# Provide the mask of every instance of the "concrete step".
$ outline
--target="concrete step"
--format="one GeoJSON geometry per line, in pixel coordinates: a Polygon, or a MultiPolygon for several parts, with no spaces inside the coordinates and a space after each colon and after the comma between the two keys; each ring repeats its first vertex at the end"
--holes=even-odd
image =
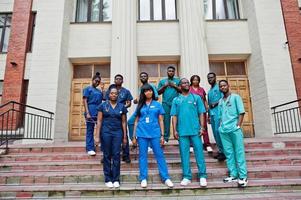
{"type": "MultiPolygon", "coordinates": [[[[80,170],[84,170],[93,169],[100,170],[104,167],[100,162],[100,160],[95,158],[94,160],[82,161],[75,160],[67,161],[44,161],[32,162],[22,161],[8,162],[0,163],[0,172],[11,172],[40,171],[57,171],[80,170]]],[[[282,157],[268,156],[247,156],[247,163],[248,167],[254,167],[258,166],[267,167],[272,165],[285,166],[301,166],[301,155],[295,155],[291,156],[282,157]]],[[[215,168],[226,167],[225,162],[219,162],[215,159],[209,157],[205,159],[207,168],[215,168]]],[[[167,159],[168,169],[181,169],[181,161],[178,157],[174,159],[167,159]]],[[[128,164],[124,162],[121,162],[121,170],[125,169],[130,169],[134,168],[139,171],[139,164],[138,160],[132,159],[132,163],[128,164]]],[[[150,159],[148,165],[149,169],[157,169],[157,163],[154,159],[150,159]]],[[[196,163],[193,157],[190,162],[193,168],[196,168],[196,163]]]]}
{"type": "MultiPolygon", "coordinates": [[[[76,169],[75,170],[61,171],[37,171],[15,172],[2,172],[0,175],[0,185],[10,184],[14,185],[27,184],[54,184],[77,183],[100,183],[104,182],[104,178],[103,171],[100,169],[80,170],[76,169]]],[[[250,179],[259,178],[301,178],[301,166],[271,166],[269,167],[252,167],[248,169],[248,176],[250,179]]],[[[121,169],[121,182],[126,182],[135,183],[139,182],[139,170],[135,169],[121,169]]],[[[220,168],[207,168],[207,174],[209,179],[221,179],[227,176],[227,169],[224,167],[220,168]]],[[[157,169],[148,169],[149,181],[151,183],[156,183],[161,182],[159,174],[157,169]]],[[[182,169],[169,169],[169,173],[173,181],[180,181],[182,178],[182,169]]],[[[192,170],[194,180],[198,180],[197,175],[198,170],[194,167],[192,170]]]]}
{"type": "Polygon", "coordinates": [[[146,189],[141,188],[139,183],[122,183],[120,188],[116,189],[109,189],[102,184],[95,184],[91,183],[85,184],[75,184],[53,185],[50,187],[47,185],[42,185],[38,186],[34,185],[20,185],[0,186],[0,198],[68,198],[72,199],[77,198],[113,198],[119,199],[130,198],[135,199],[139,197],[159,199],[163,196],[173,199],[187,196],[190,200],[197,196],[211,197],[215,195],[224,195],[224,198],[229,199],[227,195],[235,195],[235,194],[246,197],[252,195],[261,193],[260,199],[267,199],[268,195],[271,191],[275,193],[284,194],[285,199],[297,199],[300,197],[301,183],[301,179],[297,178],[293,179],[273,179],[254,179],[250,180],[247,188],[243,189],[238,189],[236,183],[225,184],[219,181],[208,182],[207,188],[200,188],[199,183],[195,181],[186,187],[180,186],[179,182],[174,182],[176,186],[172,189],[168,189],[163,183],[154,183],[156,184],[149,183],[146,189]]]}

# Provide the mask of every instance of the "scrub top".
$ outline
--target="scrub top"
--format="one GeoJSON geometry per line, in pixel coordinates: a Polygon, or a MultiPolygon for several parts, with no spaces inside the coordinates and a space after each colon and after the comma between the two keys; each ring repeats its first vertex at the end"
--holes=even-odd
{"type": "Polygon", "coordinates": [[[180,136],[190,136],[199,134],[200,129],[199,116],[201,114],[206,112],[206,110],[202,100],[200,96],[189,93],[189,95],[188,96],[180,95],[176,98],[173,100],[172,105],[171,112],[171,116],[177,116],[178,120],[177,121],[177,126],[176,128],[179,135],[180,136]]]}
{"type": "MultiPolygon", "coordinates": [[[[171,105],[174,98],[178,96],[179,92],[178,94],[177,90],[172,87],[168,86],[165,90],[163,94],[162,101],[162,103],[167,103],[165,104],[171,105]]],[[[158,85],[158,89],[162,88],[165,84],[167,82],[171,82],[175,84],[177,86],[179,86],[180,82],[180,79],[176,77],[171,78],[173,79],[166,78],[161,80],[160,81],[158,85]]]]}
{"type": "MultiPolygon", "coordinates": [[[[219,87],[217,83],[216,83],[214,87],[209,90],[208,95],[208,103],[209,105],[219,102],[220,99],[223,98],[223,94],[219,89],[219,87]]],[[[218,106],[214,107],[216,108],[209,108],[209,112],[210,116],[214,115],[218,115],[219,114],[218,111],[218,106]]]]}
{"type": "Polygon", "coordinates": [[[119,133],[121,132],[122,134],[122,114],[126,114],[128,112],[123,103],[117,103],[114,109],[109,102],[110,101],[105,101],[98,107],[98,111],[103,113],[103,117],[101,131],[102,134],[106,133],[109,134],[119,133]]]}
{"type": "Polygon", "coordinates": [[[239,117],[239,115],[245,113],[245,111],[242,99],[241,98],[238,94],[233,94],[232,92],[232,94],[228,96],[226,100],[222,99],[220,100],[219,105],[219,110],[221,118],[221,122],[220,131],[227,133],[232,132],[238,129],[237,124],[239,117]]]}
{"type": "MultiPolygon", "coordinates": [[[[126,102],[126,101],[130,101],[134,99],[133,98],[129,90],[123,87],[121,87],[119,91],[118,96],[117,102],[120,103],[124,104],[125,106],[126,102]]],[[[106,93],[105,99],[108,100],[109,100],[109,90],[107,90],[106,93]]]]}
{"type": "MultiPolygon", "coordinates": [[[[102,103],[103,95],[100,89],[96,88],[93,87],[93,86],[89,86],[85,88],[84,87],[83,93],[83,97],[87,99],[88,109],[91,116],[92,117],[96,117],[98,112],[97,109],[98,106],[102,103]]],[[[86,116],[86,113],[85,114],[86,116]]]]}
{"type": "Polygon", "coordinates": [[[140,116],[138,121],[136,133],[137,133],[137,137],[148,138],[152,138],[161,137],[161,132],[159,122],[159,115],[163,115],[165,114],[164,110],[162,106],[159,102],[153,100],[149,105],[144,105],[141,109],[141,116],[140,116]]]}

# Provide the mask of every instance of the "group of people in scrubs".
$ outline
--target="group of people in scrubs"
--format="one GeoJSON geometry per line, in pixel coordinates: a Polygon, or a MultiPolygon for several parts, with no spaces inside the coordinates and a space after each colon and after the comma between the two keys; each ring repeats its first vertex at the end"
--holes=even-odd
{"type": "Polygon", "coordinates": [[[142,189],[148,186],[148,154],[151,149],[157,162],[160,177],[163,183],[171,189],[174,185],[168,173],[168,168],[164,154],[163,146],[169,143],[171,128],[174,137],[179,143],[179,149],[181,160],[183,177],[180,183],[184,187],[191,183],[192,177],[190,162],[190,154],[193,150],[198,170],[199,183],[201,187],[207,187],[207,179],[206,166],[203,149],[211,155],[213,151],[209,140],[207,122],[211,125],[218,152],[214,157],[220,161],[226,160],[229,176],[223,179],[224,183],[237,182],[239,187],[246,187],[248,182],[242,131],[241,127],[245,111],[241,97],[236,94],[230,92],[227,80],[216,81],[216,74],[210,72],[207,76],[208,82],[211,86],[206,98],[206,92],[200,85],[200,77],[196,74],[189,79],[175,77],[175,69],[172,65],[167,70],[167,77],[161,80],[157,87],[148,82],[148,75],[145,71],[139,74],[141,84],[138,97],[134,99],[129,90],[123,87],[123,76],[119,74],[114,77],[114,84],[110,85],[107,91],[103,91],[97,88],[101,81],[99,72],[92,78],[92,84],[83,90],[83,98],[87,130],[86,137],[86,150],[89,156],[96,155],[94,141],[94,129],[96,123],[96,136],[98,133],[103,153],[103,168],[105,179],[105,185],[109,188],[120,188],[120,168],[121,154],[123,162],[130,163],[129,138],[132,142],[133,147],[139,146],[139,178],[142,189]],[[135,111],[127,121],[127,115],[128,109],[133,103],[137,105],[135,111]],[[162,105],[158,100],[162,94],[162,105]]]}

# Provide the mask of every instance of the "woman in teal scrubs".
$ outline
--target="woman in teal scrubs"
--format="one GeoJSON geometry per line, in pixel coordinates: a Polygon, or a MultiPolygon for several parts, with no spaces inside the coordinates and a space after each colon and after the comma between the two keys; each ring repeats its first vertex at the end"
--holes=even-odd
{"type": "Polygon", "coordinates": [[[161,145],[164,145],[164,130],[163,117],[164,113],[165,113],[161,104],[154,99],[156,99],[154,91],[151,85],[146,84],[141,87],[141,92],[138,105],[136,111],[136,116],[133,133],[134,133],[132,142],[134,146],[137,143],[136,136],[138,141],[139,147],[139,164],[141,187],[143,188],[147,187],[148,169],[148,147],[151,146],[153,150],[156,160],[158,164],[159,173],[162,180],[169,188],[173,187],[173,183],[171,181],[169,176],[166,162],[161,145]]]}
{"type": "Polygon", "coordinates": [[[248,182],[247,175],[247,170],[243,138],[243,133],[241,127],[243,119],[245,112],[243,102],[240,96],[229,91],[229,83],[225,80],[221,80],[219,83],[219,87],[224,96],[219,102],[220,122],[219,132],[220,132],[221,139],[226,157],[226,161],[229,172],[229,176],[224,179],[224,183],[231,182],[238,182],[238,187],[246,187],[248,182]]]}

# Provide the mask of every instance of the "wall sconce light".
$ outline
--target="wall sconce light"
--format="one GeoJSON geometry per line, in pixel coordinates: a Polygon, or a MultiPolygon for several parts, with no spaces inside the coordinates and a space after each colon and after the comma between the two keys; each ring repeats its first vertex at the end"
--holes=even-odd
{"type": "Polygon", "coordinates": [[[13,61],[11,61],[10,64],[14,67],[18,66],[17,65],[17,63],[13,61]]]}
{"type": "Polygon", "coordinates": [[[287,40],[284,44],[283,42],[283,48],[286,48],[288,46],[289,42],[287,40]]]}

